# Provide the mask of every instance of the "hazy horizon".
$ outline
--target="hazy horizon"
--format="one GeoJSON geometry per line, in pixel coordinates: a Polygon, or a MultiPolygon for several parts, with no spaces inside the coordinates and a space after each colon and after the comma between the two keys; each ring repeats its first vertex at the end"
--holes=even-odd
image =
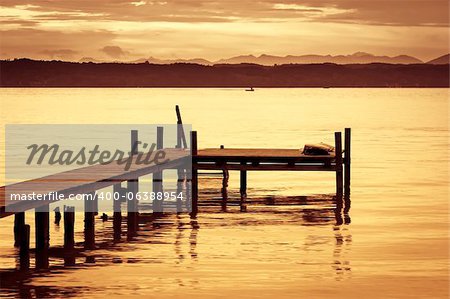
{"type": "Polygon", "coordinates": [[[281,58],[287,59],[291,57],[294,58],[311,56],[336,58],[337,57],[344,57],[348,58],[369,55],[366,57],[380,58],[384,57],[394,59],[398,57],[409,57],[417,59],[424,63],[450,54],[450,53],[444,53],[430,59],[425,60],[415,56],[400,53],[395,55],[390,55],[376,54],[359,51],[343,54],[319,54],[315,53],[297,54],[276,55],[267,53],[255,54],[251,53],[238,55],[227,57],[221,57],[217,59],[209,59],[202,57],[189,57],[181,56],[174,58],[164,58],[156,56],[150,56],[136,57],[132,59],[116,59],[110,58],[103,59],[89,56],[85,56],[78,59],[74,58],[70,59],[61,59],[57,57],[47,58],[40,58],[21,56],[6,58],[1,58],[1,60],[32,59],[30,60],[52,61],[79,62],[86,62],[90,60],[94,62],[98,62],[113,63],[117,62],[122,63],[144,62],[145,59],[154,59],[155,61],[159,60],[163,62],[189,61],[190,60],[204,60],[211,63],[219,63],[223,61],[239,58],[245,59],[247,57],[256,59],[268,57],[281,58]]]}
{"type": "Polygon", "coordinates": [[[200,57],[211,61],[251,53],[255,55],[267,54],[280,56],[313,54],[324,55],[345,55],[359,51],[388,56],[409,55],[427,61],[449,52],[448,19],[449,2],[445,0],[425,0],[405,1],[401,0],[379,1],[325,0],[307,1],[267,0],[255,2],[246,2],[230,0],[220,2],[203,0],[155,1],[119,0],[90,2],[75,0],[53,2],[38,0],[28,3],[16,0],[6,0],[1,3],[2,21],[0,58],[28,57],[38,59],[78,60],[86,56],[101,60],[134,60],[151,56],[163,59],[190,59],[200,57]]]}

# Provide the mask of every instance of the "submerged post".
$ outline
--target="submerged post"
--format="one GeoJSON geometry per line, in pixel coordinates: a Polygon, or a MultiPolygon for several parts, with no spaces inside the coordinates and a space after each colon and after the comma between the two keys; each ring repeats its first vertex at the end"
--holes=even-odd
{"type": "Polygon", "coordinates": [[[227,168],[225,163],[222,170],[223,173],[222,186],[221,192],[222,196],[222,201],[221,205],[222,207],[222,211],[226,211],[227,210],[228,196],[228,190],[227,190],[229,178],[229,172],[227,168]]]}
{"type": "Polygon", "coordinates": [[[19,246],[20,246],[19,252],[20,266],[20,270],[28,270],[30,265],[30,254],[29,250],[30,238],[30,225],[28,225],[24,224],[21,229],[22,229],[21,233],[19,234],[21,235],[20,242],[19,246]]]}
{"type": "Polygon", "coordinates": [[[191,135],[191,145],[192,165],[191,192],[191,217],[195,217],[197,215],[198,211],[198,174],[197,163],[196,158],[198,150],[197,147],[197,132],[192,130],[191,135]]]}
{"type": "Polygon", "coordinates": [[[43,268],[48,268],[49,264],[48,258],[49,240],[49,205],[46,205],[35,209],[35,230],[36,264],[36,268],[40,269],[43,268]]]}
{"type": "Polygon", "coordinates": [[[136,195],[138,192],[138,179],[132,180],[127,180],[127,190],[129,194],[127,196],[127,233],[128,237],[134,236],[138,230],[139,219],[138,216],[138,205],[136,195]]]}
{"type": "Polygon", "coordinates": [[[95,204],[96,197],[94,192],[85,194],[84,203],[85,214],[84,217],[84,245],[85,249],[95,249],[95,222],[96,202],[95,204]]]}
{"type": "MultiPolygon", "coordinates": [[[[127,181],[127,187],[129,194],[126,196],[127,200],[127,227],[128,237],[132,237],[138,229],[139,218],[138,209],[138,202],[136,198],[136,195],[138,191],[138,185],[139,183],[138,178],[136,178],[127,181]]],[[[131,155],[138,155],[138,130],[131,130],[131,155]]]]}
{"type": "MultiPolygon", "coordinates": [[[[161,199],[163,194],[163,175],[162,171],[158,171],[153,173],[153,190],[154,194],[153,207],[153,213],[155,213],[159,214],[163,212],[163,199],[161,199]]],[[[162,127],[157,127],[157,150],[162,150],[164,146],[163,139],[164,141],[164,128],[162,127]]]]}
{"type": "Polygon", "coordinates": [[[113,185],[113,195],[117,194],[120,196],[117,198],[113,196],[113,222],[114,240],[120,240],[121,238],[122,231],[121,230],[122,221],[121,202],[122,195],[123,193],[122,188],[120,183],[113,185]]]}
{"type": "Polygon", "coordinates": [[[336,196],[338,197],[342,197],[343,193],[343,182],[342,153],[342,139],[341,132],[335,132],[335,148],[336,178],[336,196]]]}
{"type": "Polygon", "coordinates": [[[74,249],[74,245],[75,243],[74,238],[74,234],[75,212],[75,207],[71,206],[65,206],[64,211],[64,249],[70,251],[74,249]]]}
{"type": "Polygon", "coordinates": [[[20,246],[21,242],[21,236],[23,232],[23,227],[25,224],[25,212],[19,212],[21,213],[16,213],[14,216],[14,246],[16,247],[20,246]]]}
{"type": "Polygon", "coordinates": [[[344,137],[345,139],[344,144],[345,142],[344,155],[344,163],[345,167],[344,176],[344,186],[345,194],[348,195],[350,194],[350,188],[351,168],[351,129],[349,128],[345,128],[345,133],[344,137]]]}
{"type": "Polygon", "coordinates": [[[75,256],[73,251],[75,243],[74,236],[75,213],[75,207],[71,206],[64,206],[63,216],[64,218],[64,265],[69,266],[75,265],[75,256]]]}
{"type": "MultiPolygon", "coordinates": [[[[247,171],[245,170],[241,170],[240,173],[240,210],[241,212],[245,212],[247,209],[246,205],[247,191],[247,171]]],[[[245,167],[246,163],[247,162],[241,162],[241,165],[245,167]]]]}

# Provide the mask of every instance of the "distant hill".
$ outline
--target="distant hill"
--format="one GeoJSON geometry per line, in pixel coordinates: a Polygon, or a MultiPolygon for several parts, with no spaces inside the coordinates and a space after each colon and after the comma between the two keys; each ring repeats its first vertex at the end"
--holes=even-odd
{"type": "Polygon", "coordinates": [[[185,63],[192,63],[206,65],[210,65],[213,63],[205,59],[200,58],[188,59],[177,59],[167,60],[151,57],[147,58],[144,58],[132,61],[130,62],[133,63],[144,63],[146,62],[156,64],[164,64],[185,63]]]}
{"type": "Polygon", "coordinates": [[[257,57],[253,55],[238,56],[227,59],[223,59],[216,62],[217,63],[229,63],[233,64],[242,63],[252,63],[264,65],[287,64],[300,64],[323,63],[350,64],[384,63],[397,64],[413,64],[422,63],[424,62],[412,56],[402,55],[393,57],[385,56],[376,56],[368,53],[360,52],[349,55],[339,55],[335,56],[329,55],[312,55],[292,56],[294,55],[283,56],[261,55],[257,57]]]}
{"type": "Polygon", "coordinates": [[[450,64],[450,54],[447,54],[442,56],[427,62],[427,64],[441,65],[444,64],[450,64]]]}
{"type": "Polygon", "coordinates": [[[253,64],[224,64],[209,66],[187,63],[166,64],[138,63],[80,63],[56,61],[36,61],[28,59],[18,59],[13,61],[5,60],[0,61],[0,87],[7,87],[242,87],[391,87],[449,87],[449,69],[447,65],[418,64],[351,64],[343,65],[327,63],[321,64],[291,64],[272,66],[265,66],[253,64]]]}
{"type": "MultiPolygon", "coordinates": [[[[233,64],[250,63],[269,66],[284,64],[301,64],[324,63],[347,64],[389,63],[390,64],[413,64],[422,63],[424,62],[412,56],[404,55],[400,55],[392,57],[386,56],[378,56],[363,52],[357,52],[350,55],[338,55],[334,56],[330,55],[309,55],[293,56],[295,55],[279,56],[269,55],[263,54],[259,56],[249,55],[243,55],[215,61],[212,61],[201,58],[187,59],[160,59],[153,57],[139,59],[131,61],[126,61],[129,63],[144,63],[146,62],[156,64],[192,63],[205,65],[224,64],[233,64]]],[[[89,57],[85,57],[79,61],[82,62],[102,62],[89,57]]]]}

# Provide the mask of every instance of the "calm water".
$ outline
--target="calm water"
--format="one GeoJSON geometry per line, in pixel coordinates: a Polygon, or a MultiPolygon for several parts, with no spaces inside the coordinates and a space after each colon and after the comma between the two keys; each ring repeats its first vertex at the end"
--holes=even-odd
{"type": "MultiPolygon", "coordinates": [[[[1,123],[72,123],[76,124],[175,123],[174,105],[180,104],[184,123],[191,123],[198,132],[199,147],[272,147],[301,148],[306,143],[322,142],[333,143],[333,132],[348,127],[353,128],[351,209],[346,224],[338,225],[333,210],[334,177],[332,173],[249,173],[249,199],[268,201],[275,199],[275,205],[250,206],[245,214],[232,207],[228,213],[220,213],[218,208],[201,208],[197,219],[173,215],[143,224],[138,238],[131,242],[112,244],[112,222],[97,222],[99,250],[84,252],[76,261],[76,266],[64,268],[62,259],[58,257],[58,249],[63,243],[63,228],[51,224],[51,245],[56,249],[50,261],[52,269],[48,272],[19,275],[13,270],[16,266],[15,251],[13,247],[12,216],[0,220],[0,266],[2,273],[1,294],[5,296],[19,295],[36,297],[53,296],[102,297],[147,296],[157,298],[253,297],[358,298],[362,296],[372,298],[448,298],[448,229],[449,225],[448,210],[448,89],[259,89],[254,92],[230,89],[1,89],[1,123]]],[[[200,181],[203,199],[218,198],[220,190],[220,178],[204,175],[200,181]]],[[[238,173],[231,172],[230,191],[232,199],[238,196],[238,173]]],[[[83,215],[76,215],[76,242],[83,241],[83,215]]],[[[0,164],[4,164],[4,143],[2,139],[0,155],[0,164]]],[[[27,214],[27,223],[31,224],[33,245],[33,214],[27,214]]]]}

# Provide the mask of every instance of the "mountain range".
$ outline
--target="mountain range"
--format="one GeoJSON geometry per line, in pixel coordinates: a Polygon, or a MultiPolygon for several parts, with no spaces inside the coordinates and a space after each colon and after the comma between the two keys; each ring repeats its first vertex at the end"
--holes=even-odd
{"type": "MultiPolygon", "coordinates": [[[[324,63],[347,64],[360,64],[377,63],[400,64],[421,64],[425,62],[417,58],[408,55],[388,56],[379,56],[363,52],[358,52],[348,55],[303,55],[297,56],[291,55],[283,56],[279,56],[263,54],[259,56],[251,55],[242,55],[216,61],[212,61],[201,58],[185,59],[160,59],[153,57],[143,58],[126,62],[131,63],[143,63],[147,62],[153,64],[193,63],[203,65],[230,64],[234,64],[249,63],[268,66],[287,64],[307,64],[324,63]]],[[[449,54],[437,58],[425,63],[432,64],[444,64],[449,63],[449,54]]],[[[90,57],[84,57],[78,62],[108,62],[98,60],[90,57]]]]}

